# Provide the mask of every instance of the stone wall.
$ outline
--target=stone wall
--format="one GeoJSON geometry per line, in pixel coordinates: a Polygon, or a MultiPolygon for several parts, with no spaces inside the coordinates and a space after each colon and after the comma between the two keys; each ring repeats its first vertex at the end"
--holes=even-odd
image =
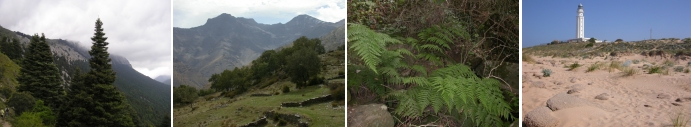
{"type": "Polygon", "coordinates": [[[241,125],[240,127],[253,127],[264,126],[268,124],[268,122],[266,118],[267,118],[266,116],[262,116],[259,120],[249,123],[245,125],[241,125]]]}
{"type": "Polygon", "coordinates": [[[318,97],[309,99],[301,102],[285,102],[281,104],[281,107],[303,107],[312,105],[322,103],[328,102],[332,100],[331,95],[326,95],[324,96],[318,97]]]}
{"type": "Polygon", "coordinates": [[[285,102],[281,104],[281,107],[300,107],[301,106],[300,102],[285,102]]]}
{"type": "Polygon", "coordinates": [[[299,127],[308,127],[309,123],[304,120],[300,115],[296,114],[287,114],[277,113],[273,111],[268,111],[263,114],[265,114],[265,118],[270,118],[277,117],[279,120],[284,121],[288,123],[296,125],[299,127]]]}
{"type": "Polygon", "coordinates": [[[272,96],[272,94],[267,94],[259,93],[255,93],[257,94],[253,94],[249,95],[252,97],[259,96],[272,96]]]}
{"type": "Polygon", "coordinates": [[[325,96],[309,99],[305,101],[301,102],[301,105],[306,107],[307,106],[313,105],[315,104],[324,103],[332,100],[331,95],[325,95],[325,96]]]}

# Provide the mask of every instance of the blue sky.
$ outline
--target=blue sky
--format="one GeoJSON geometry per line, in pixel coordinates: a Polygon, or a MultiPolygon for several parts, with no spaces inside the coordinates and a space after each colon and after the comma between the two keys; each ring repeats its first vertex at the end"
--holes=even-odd
{"type": "Polygon", "coordinates": [[[551,42],[553,40],[564,40],[576,38],[576,20],[578,4],[582,2],[584,10],[585,38],[594,37],[601,40],[613,41],[620,38],[626,41],[632,41],[650,39],[650,30],[652,27],[652,38],[656,39],[665,38],[684,38],[691,37],[691,1],[683,1],[679,0],[671,1],[600,1],[594,0],[572,1],[543,1],[527,0],[522,2],[522,43],[524,47],[534,46],[551,42]]]}

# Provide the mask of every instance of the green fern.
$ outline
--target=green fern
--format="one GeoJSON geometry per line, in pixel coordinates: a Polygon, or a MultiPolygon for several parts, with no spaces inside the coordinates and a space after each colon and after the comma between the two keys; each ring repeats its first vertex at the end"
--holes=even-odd
{"type": "Polygon", "coordinates": [[[402,44],[401,41],[371,30],[365,26],[357,24],[350,24],[348,29],[349,47],[363,61],[363,65],[348,65],[348,86],[358,88],[364,85],[379,95],[387,95],[398,102],[393,113],[406,117],[421,117],[445,112],[449,114],[462,114],[470,119],[478,126],[505,126],[504,120],[515,120],[516,116],[511,115],[511,105],[505,101],[500,88],[501,83],[495,79],[478,77],[469,67],[463,64],[454,64],[429,72],[428,69],[436,68],[442,64],[447,56],[443,55],[445,50],[450,49],[453,41],[462,38],[469,38],[469,34],[460,28],[443,28],[439,26],[433,26],[417,35],[422,41],[412,38],[401,38],[407,47],[417,52],[412,52],[404,48],[386,49],[395,44],[402,44]],[[391,91],[386,85],[404,85],[410,88],[391,91]],[[414,58],[413,65],[409,65],[404,58],[414,58]],[[426,111],[429,107],[433,108],[433,112],[426,111]],[[412,72],[402,75],[403,71],[412,72]],[[432,67],[431,65],[424,62],[433,63],[432,67]]]}
{"type": "Polygon", "coordinates": [[[393,95],[400,99],[400,104],[395,113],[401,115],[411,117],[421,117],[426,107],[432,106],[436,113],[446,108],[450,114],[457,113],[451,111],[462,111],[472,118],[473,122],[477,124],[476,126],[495,126],[504,125],[502,118],[511,119],[516,118],[510,114],[511,110],[510,104],[503,100],[504,96],[499,88],[500,82],[494,79],[488,78],[477,78],[467,65],[457,64],[448,67],[435,70],[428,78],[420,77],[410,78],[406,79],[408,83],[418,83],[420,84],[412,89],[397,91],[399,93],[393,95]]]}
{"type": "Polygon", "coordinates": [[[376,73],[378,73],[376,67],[381,61],[379,57],[385,49],[386,44],[397,44],[401,43],[399,40],[392,38],[387,35],[382,33],[378,33],[370,29],[366,26],[359,24],[349,24],[348,29],[349,49],[356,52],[364,62],[366,66],[367,66],[371,69],[376,73]]]}

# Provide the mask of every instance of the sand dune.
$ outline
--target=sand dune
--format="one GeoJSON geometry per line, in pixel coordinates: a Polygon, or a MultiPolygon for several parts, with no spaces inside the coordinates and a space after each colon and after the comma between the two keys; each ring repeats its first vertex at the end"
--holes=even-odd
{"type": "MultiPolygon", "coordinates": [[[[605,57],[596,57],[592,59],[564,58],[540,57],[533,57],[537,63],[533,64],[525,62],[523,64],[522,118],[535,109],[547,106],[547,101],[556,95],[562,93],[579,98],[590,104],[574,104],[570,107],[557,110],[552,109],[551,115],[559,121],[557,126],[667,126],[672,125],[672,117],[676,117],[680,113],[685,114],[687,119],[691,118],[691,74],[674,71],[673,67],[669,68],[669,75],[655,74],[647,74],[644,64],[651,64],[661,65],[665,59],[648,57],[637,55],[630,55],[616,58],[615,60],[623,62],[627,60],[640,60],[639,64],[632,64],[628,66],[639,70],[639,73],[633,76],[621,76],[625,73],[617,69],[611,72],[605,69],[610,64],[611,58],[605,60],[605,57]],[[598,70],[586,73],[589,66],[598,62],[605,62],[604,66],[598,70]],[[563,66],[572,64],[574,61],[584,65],[573,71],[569,71],[563,66]],[[543,77],[542,69],[549,69],[553,72],[550,77],[543,77]],[[690,101],[683,101],[688,97],[690,101]],[[600,95],[599,99],[595,98],[600,95]]],[[[687,68],[688,60],[675,61],[676,66],[683,66],[687,68]]]]}

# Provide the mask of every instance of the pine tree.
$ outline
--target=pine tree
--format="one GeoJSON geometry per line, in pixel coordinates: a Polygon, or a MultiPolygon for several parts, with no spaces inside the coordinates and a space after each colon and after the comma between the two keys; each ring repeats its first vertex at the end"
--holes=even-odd
{"type": "Polygon", "coordinates": [[[117,90],[113,84],[115,80],[115,73],[112,69],[111,60],[107,51],[108,42],[102,27],[103,24],[99,18],[95,24],[95,33],[92,38],[93,44],[89,53],[93,57],[89,60],[91,69],[88,73],[83,76],[81,81],[73,81],[73,88],[70,92],[74,97],[69,97],[70,100],[66,106],[70,109],[63,110],[58,125],[61,126],[110,126],[127,127],[134,126],[132,116],[132,112],[123,94],[117,90]]]}
{"type": "Polygon", "coordinates": [[[25,91],[31,93],[31,95],[38,99],[44,100],[50,107],[55,108],[60,105],[64,93],[62,85],[61,76],[57,67],[54,62],[52,53],[50,47],[47,43],[44,34],[39,37],[36,33],[32,38],[28,51],[26,55],[26,59],[22,62],[22,67],[20,70],[20,75],[17,79],[20,84],[18,91],[21,92],[25,91]]]}

